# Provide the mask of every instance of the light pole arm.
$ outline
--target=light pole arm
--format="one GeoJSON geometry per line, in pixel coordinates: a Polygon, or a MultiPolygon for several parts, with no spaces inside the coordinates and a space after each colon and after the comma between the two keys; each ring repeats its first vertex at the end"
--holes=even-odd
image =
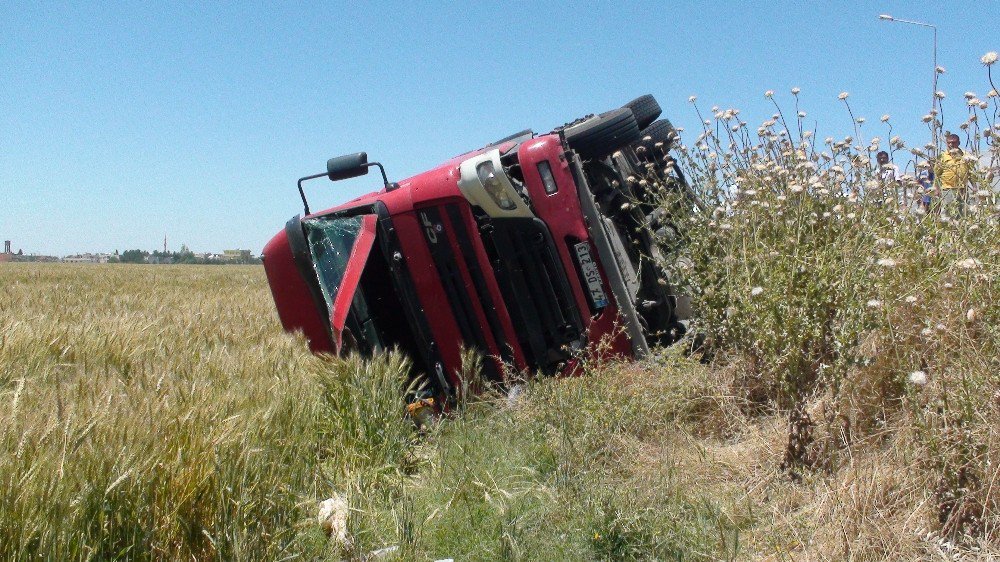
{"type": "Polygon", "coordinates": [[[897,22],[910,24],[937,29],[935,25],[916,21],[897,18],[893,18],[888,21],[893,21],[897,22]]]}
{"type": "Polygon", "coordinates": [[[934,34],[933,53],[933,65],[934,63],[932,86],[932,103],[931,108],[932,114],[938,105],[937,94],[937,80],[938,76],[937,53],[937,26],[925,22],[896,18],[888,14],[879,14],[879,19],[884,21],[904,23],[933,29],[934,34]]]}

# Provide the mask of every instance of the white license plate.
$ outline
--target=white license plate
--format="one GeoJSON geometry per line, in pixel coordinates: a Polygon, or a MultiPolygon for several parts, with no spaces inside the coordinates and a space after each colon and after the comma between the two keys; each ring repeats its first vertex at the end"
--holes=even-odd
{"type": "Polygon", "coordinates": [[[606,307],[608,303],[606,295],[602,287],[602,279],[596,263],[591,257],[589,244],[585,242],[574,244],[574,250],[593,303],[594,307],[598,309],[606,307]]]}

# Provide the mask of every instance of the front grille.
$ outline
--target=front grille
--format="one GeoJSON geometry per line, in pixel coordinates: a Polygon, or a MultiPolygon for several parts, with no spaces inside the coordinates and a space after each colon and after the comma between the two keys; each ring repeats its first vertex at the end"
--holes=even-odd
{"type": "Polygon", "coordinates": [[[542,221],[535,218],[511,218],[507,219],[482,219],[481,224],[481,235],[509,313],[514,324],[519,342],[531,366],[549,374],[558,369],[558,365],[569,357],[570,351],[579,341],[583,328],[582,321],[550,233],[542,221]]]}
{"type": "MultiPolygon", "coordinates": [[[[425,226],[424,235],[453,316],[465,345],[474,349],[486,358],[493,355],[483,328],[489,329],[499,351],[501,360],[508,363],[512,361],[510,348],[506,344],[497,314],[472,248],[469,236],[457,204],[438,206],[418,210],[419,219],[425,226]],[[473,297],[477,300],[487,320],[487,326],[482,326],[476,314],[473,297]],[[471,296],[462,275],[462,269],[468,272],[475,294],[471,296]],[[449,232],[453,234],[459,250],[457,256],[449,238],[449,232]],[[442,207],[447,215],[447,221],[442,215],[442,207]]],[[[499,380],[499,370],[492,360],[484,362],[485,375],[494,380],[499,380]]]]}

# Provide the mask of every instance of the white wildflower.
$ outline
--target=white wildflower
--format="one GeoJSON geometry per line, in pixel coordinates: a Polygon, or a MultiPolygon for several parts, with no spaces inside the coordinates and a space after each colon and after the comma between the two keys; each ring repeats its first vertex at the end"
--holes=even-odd
{"type": "Polygon", "coordinates": [[[935,97],[939,99],[944,99],[946,96],[944,92],[942,91],[939,91],[935,92],[935,97]]]}
{"type": "Polygon", "coordinates": [[[934,333],[932,329],[928,327],[921,330],[921,335],[926,336],[924,337],[930,336],[934,333]]]}
{"type": "Polygon", "coordinates": [[[693,95],[691,95],[688,99],[689,103],[693,103],[697,100],[697,96],[693,95]]]}
{"type": "Polygon", "coordinates": [[[895,260],[891,258],[882,258],[877,261],[877,265],[887,268],[893,268],[898,264],[895,260]]]}
{"type": "Polygon", "coordinates": [[[922,122],[927,123],[931,122],[933,120],[933,116],[929,114],[927,114],[922,117],[922,122]]]}
{"type": "Polygon", "coordinates": [[[751,289],[751,296],[757,296],[761,294],[764,290],[761,286],[756,286],[751,289]]]}
{"type": "Polygon", "coordinates": [[[908,296],[904,299],[906,303],[912,304],[916,303],[918,301],[917,297],[916,297],[912,295],[908,296]]]}
{"type": "Polygon", "coordinates": [[[791,89],[791,93],[794,95],[798,95],[801,91],[802,90],[798,87],[794,87],[791,89]]]}
{"type": "Polygon", "coordinates": [[[838,99],[842,100],[846,100],[849,96],[849,93],[845,91],[843,92],[842,92],[838,95],[838,99]]]}
{"type": "Polygon", "coordinates": [[[995,50],[990,52],[988,52],[981,57],[981,63],[986,66],[990,66],[994,64],[998,59],[998,54],[995,50]]]}
{"type": "Polygon", "coordinates": [[[862,124],[866,121],[865,117],[859,117],[855,120],[858,124],[862,124]]]}
{"type": "Polygon", "coordinates": [[[805,118],[807,114],[803,111],[799,111],[796,115],[800,118],[805,118]]]}
{"type": "Polygon", "coordinates": [[[867,301],[866,306],[870,308],[880,308],[882,305],[882,301],[881,301],[877,299],[872,299],[867,301]]]}
{"type": "Polygon", "coordinates": [[[974,308],[970,308],[966,314],[966,318],[967,322],[972,323],[976,321],[978,314],[977,310],[974,308]]]}
{"type": "Polygon", "coordinates": [[[964,93],[964,97],[967,99],[971,99],[976,97],[976,95],[974,92],[968,91],[964,93]]]}
{"type": "Polygon", "coordinates": [[[772,98],[774,95],[774,91],[772,90],[768,90],[764,93],[764,97],[767,98],[772,98]]]}
{"type": "Polygon", "coordinates": [[[936,70],[936,72],[940,74],[944,74],[946,71],[944,67],[942,66],[937,66],[935,70],[936,70]]]}
{"type": "Polygon", "coordinates": [[[962,269],[976,269],[980,267],[981,263],[978,259],[972,258],[968,258],[956,261],[955,264],[958,267],[962,269]]]}
{"type": "Polygon", "coordinates": [[[881,121],[883,122],[887,122],[890,120],[890,116],[889,114],[885,114],[881,117],[881,121]]]}
{"type": "Polygon", "coordinates": [[[918,386],[922,386],[926,385],[927,381],[927,376],[925,372],[919,370],[913,372],[909,374],[908,379],[910,383],[918,386]]]}

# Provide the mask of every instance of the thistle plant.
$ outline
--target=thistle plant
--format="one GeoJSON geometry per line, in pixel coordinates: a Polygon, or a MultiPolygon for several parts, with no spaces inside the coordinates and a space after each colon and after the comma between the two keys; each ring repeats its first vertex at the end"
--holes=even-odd
{"type": "MultiPolygon", "coordinates": [[[[932,142],[910,148],[893,132],[891,115],[878,120],[886,135],[869,136],[867,119],[853,112],[848,91],[837,96],[851,119],[849,135],[821,140],[805,126],[805,113],[799,106],[799,88],[793,88],[794,118],[782,110],[772,90],[765,93],[777,112],[755,128],[742,119],[739,109],[713,107],[708,120],[693,95],[689,100],[704,125],[689,144],[681,146],[680,161],[709,211],[691,213],[683,220],[688,241],[666,260],[686,264],[684,282],[696,301],[696,329],[705,336],[718,361],[742,365],[739,392],[753,408],[789,414],[789,445],[783,465],[795,476],[808,469],[835,470],[854,448],[886,438],[886,428],[916,427],[916,439],[926,456],[926,477],[938,487],[939,525],[947,532],[998,535],[997,492],[987,483],[996,481],[1000,434],[991,421],[1000,410],[1000,332],[997,328],[1000,312],[997,187],[1000,176],[1000,126],[996,88],[983,98],[966,92],[967,119],[959,126],[965,157],[975,166],[974,186],[968,190],[968,213],[958,217],[926,210],[918,203],[925,190],[916,175],[939,155],[943,117],[939,111],[925,116],[932,142]],[[874,155],[882,149],[892,153],[903,172],[901,181],[885,180],[874,155]]],[[[982,57],[988,71],[997,58],[993,52],[982,57]]]]}

